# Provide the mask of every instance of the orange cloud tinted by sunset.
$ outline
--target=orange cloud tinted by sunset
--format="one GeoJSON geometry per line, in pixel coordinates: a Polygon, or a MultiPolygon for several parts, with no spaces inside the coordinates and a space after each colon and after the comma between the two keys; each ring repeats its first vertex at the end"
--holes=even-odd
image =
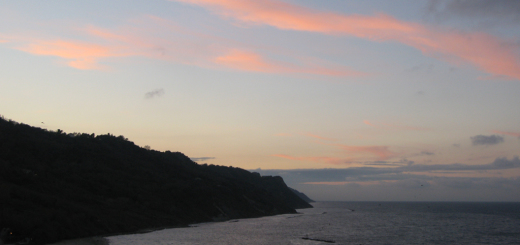
{"type": "Polygon", "coordinates": [[[495,130],[491,132],[498,134],[507,135],[511,136],[520,137],[520,133],[518,132],[511,132],[497,131],[495,130]]]}
{"type": "Polygon", "coordinates": [[[267,62],[259,55],[253,52],[249,52],[237,50],[232,50],[231,52],[224,56],[217,57],[214,62],[234,69],[249,71],[264,72],[275,72],[282,68],[267,62]]]}
{"type": "Polygon", "coordinates": [[[374,127],[375,126],[368,121],[369,120],[364,120],[363,123],[367,125],[372,126],[374,127]]]}
{"type": "Polygon", "coordinates": [[[355,71],[342,67],[344,68],[333,69],[314,65],[308,66],[297,66],[293,64],[278,62],[266,59],[256,52],[234,49],[225,55],[214,58],[214,63],[233,69],[237,70],[268,73],[299,73],[332,76],[362,76],[367,74],[355,71]]]}
{"type": "Polygon", "coordinates": [[[219,69],[225,67],[235,70],[266,73],[291,74],[307,74],[342,77],[351,76],[363,76],[367,74],[339,65],[321,65],[317,62],[310,62],[304,58],[297,58],[295,63],[283,62],[267,58],[265,54],[245,49],[230,47],[228,43],[220,45],[221,39],[208,35],[183,29],[166,20],[151,15],[138,21],[144,26],[132,26],[131,31],[125,30],[113,31],[93,26],[88,26],[80,29],[89,41],[71,40],[44,40],[40,38],[28,36],[20,38],[14,42],[23,43],[18,45],[17,49],[36,55],[54,56],[63,58],[67,60],[67,65],[78,69],[100,69],[104,68],[98,62],[110,57],[140,56],[209,68],[219,69]],[[170,39],[166,38],[157,38],[160,32],[168,32],[183,33],[178,37],[170,39]]]}
{"type": "Polygon", "coordinates": [[[116,56],[108,47],[92,44],[68,41],[57,40],[55,41],[35,41],[28,45],[20,47],[17,49],[36,55],[42,55],[55,56],[71,60],[68,63],[69,66],[79,69],[99,69],[102,67],[97,64],[97,60],[100,58],[116,56]]]}
{"type": "Polygon", "coordinates": [[[338,35],[350,35],[375,41],[396,41],[420,50],[423,54],[457,63],[461,61],[469,63],[490,74],[520,80],[520,62],[516,54],[518,50],[515,45],[506,45],[506,41],[485,33],[465,33],[451,30],[447,31],[426,26],[415,23],[398,20],[390,16],[382,14],[373,16],[355,15],[347,15],[330,12],[323,12],[275,0],[177,0],[179,1],[199,5],[207,8],[226,18],[233,19],[245,23],[260,25],[269,25],[280,29],[315,32],[338,35]]]}

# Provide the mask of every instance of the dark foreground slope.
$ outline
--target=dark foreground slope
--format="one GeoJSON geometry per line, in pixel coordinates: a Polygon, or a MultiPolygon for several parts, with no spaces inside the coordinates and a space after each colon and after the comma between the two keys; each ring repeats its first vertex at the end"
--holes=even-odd
{"type": "Polygon", "coordinates": [[[66,134],[61,131],[52,132],[0,118],[0,229],[8,227],[13,231],[6,242],[13,242],[30,236],[37,244],[65,239],[113,233],[132,232],[151,227],[180,226],[191,223],[238,218],[255,217],[295,212],[295,208],[312,207],[297,196],[288,188],[280,177],[264,177],[238,168],[197,164],[179,152],[160,152],[141,148],[122,136],[85,134],[66,134]]]}

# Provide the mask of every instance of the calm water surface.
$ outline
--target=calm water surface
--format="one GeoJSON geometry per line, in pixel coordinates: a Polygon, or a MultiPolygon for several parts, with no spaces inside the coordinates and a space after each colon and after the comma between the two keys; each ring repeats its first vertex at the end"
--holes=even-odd
{"type": "Polygon", "coordinates": [[[111,245],[126,245],[130,244],[143,245],[190,244],[330,244],[322,241],[333,241],[337,244],[520,244],[520,203],[494,203],[400,202],[320,202],[312,204],[315,208],[298,210],[299,214],[282,215],[252,219],[243,219],[226,222],[197,224],[187,228],[168,229],[149,233],[108,237],[111,245]],[[301,239],[308,238],[316,240],[301,239]]]}

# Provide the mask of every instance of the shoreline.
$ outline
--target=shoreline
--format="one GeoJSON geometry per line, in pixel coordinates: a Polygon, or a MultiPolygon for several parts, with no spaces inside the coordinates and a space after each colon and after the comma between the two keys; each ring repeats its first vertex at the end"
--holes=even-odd
{"type": "Polygon", "coordinates": [[[107,237],[113,236],[133,234],[142,234],[161,230],[165,229],[178,228],[182,228],[189,227],[189,225],[177,225],[175,226],[168,226],[153,228],[143,229],[133,232],[121,233],[117,233],[101,235],[90,237],[79,238],[67,240],[60,241],[55,243],[47,244],[48,245],[110,245],[109,241],[107,237]]]}
{"type": "MultiPolygon", "coordinates": [[[[130,232],[116,233],[101,235],[90,237],[79,238],[67,240],[60,241],[55,243],[47,244],[48,245],[110,245],[110,241],[106,238],[113,236],[124,235],[139,234],[143,234],[161,230],[168,229],[196,227],[197,224],[209,223],[216,222],[214,223],[223,222],[236,222],[241,219],[249,219],[247,218],[240,218],[236,219],[229,219],[212,221],[182,225],[165,226],[138,230],[134,232],[130,232]]],[[[275,215],[270,215],[255,217],[253,218],[258,218],[272,216],[281,215],[285,214],[277,214],[275,215]]],[[[301,214],[297,208],[295,214],[301,214]]],[[[306,207],[302,209],[307,209],[306,207]]]]}
{"type": "Polygon", "coordinates": [[[109,240],[104,237],[86,237],[88,238],[83,238],[68,240],[61,241],[56,243],[48,244],[49,245],[110,245],[109,240]]]}

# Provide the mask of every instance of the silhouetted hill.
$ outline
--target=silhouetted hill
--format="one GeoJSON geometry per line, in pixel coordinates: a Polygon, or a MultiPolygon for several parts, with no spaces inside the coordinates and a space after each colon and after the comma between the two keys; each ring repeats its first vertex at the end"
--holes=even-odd
{"type": "Polygon", "coordinates": [[[210,165],[198,165],[180,152],[160,152],[141,148],[122,136],[77,133],[67,134],[60,130],[53,132],[0,118],[0,229],[9,227],[13,233],[6,240],[11,243],[29,236],[37,243],[53,242],[59,240],[106,234],[134,232],[145,228],[182,226],[192,223],[290,213],[296,213],[295,209],[312,207],[296,195],[286,186],[281,177],[264,177],[239,168],[210,165]]]}

